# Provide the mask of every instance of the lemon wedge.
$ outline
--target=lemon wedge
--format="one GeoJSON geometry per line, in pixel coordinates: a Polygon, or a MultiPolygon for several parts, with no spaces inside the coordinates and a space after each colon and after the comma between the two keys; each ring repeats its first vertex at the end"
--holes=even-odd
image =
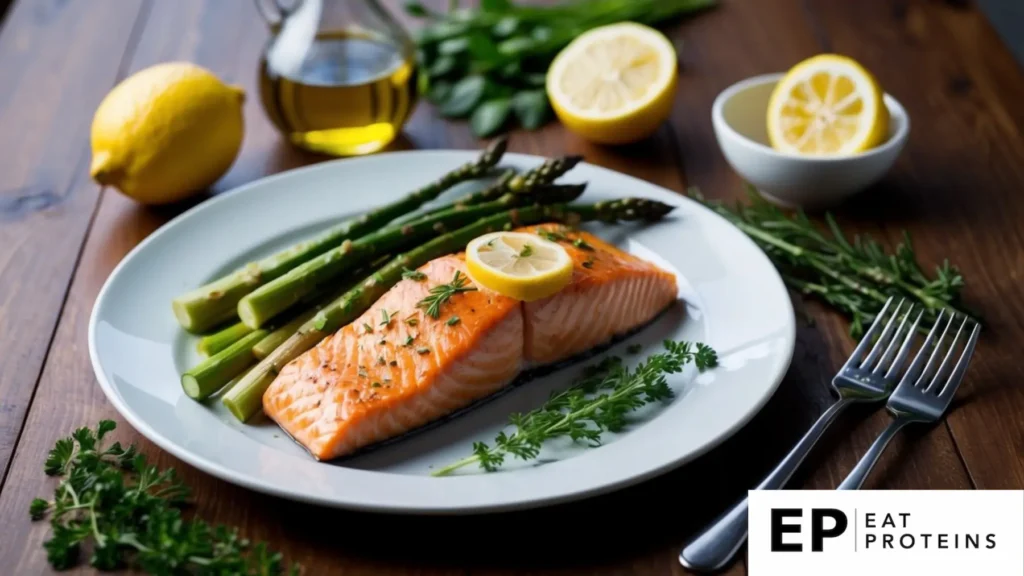
{"type": "Polygon", "coordinates": [[[573,262],[566,250],[559,244],[533,234],[506,231],[486,234],[474,239],[467,245],[466,252],[467,271],[472,280],[479,285],[504,295],[523,301],[532,301],[550,296],[562,289],[572,280],[573,262]]]}
{"type": "Polygon", "coordinates": [[[564,126],[588,140],[600,143],[620,144],[638,141],[652,134],[671,113],[677,81],[677,59],[674,46],[662,33],[648,26],[631,22],[622,22],[592,29],[580,35],[560,51],[552,61],[546,77],[546,89],[553,109],[564,126]]]}
{"type": "Polygon", "coordinates": [[[805,155],[847,155],[862,152],[875,147],[883,141],[888,131],[889,114],[883,100],[883,91],[871,73],[853,59],[833,54],[822,54],[802,61],[790,69],[775,87],[769,102],[767,114],[768,135],[772,147],[780,151],[805,155]]]}

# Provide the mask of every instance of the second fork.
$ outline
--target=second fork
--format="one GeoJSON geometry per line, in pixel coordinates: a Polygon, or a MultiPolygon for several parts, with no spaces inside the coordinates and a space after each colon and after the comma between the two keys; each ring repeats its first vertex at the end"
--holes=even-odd
{"type": "Polygon", "coordinates": [[[892,422],[878,437],[864,456],[837,489],[842,490],[855,490],[860,488],[891,439],[905,426],[912,423],[927,423],[939,420],[948,407],[963,378],[974,351],[981,325],[974,323],[963,349],[955,365],[951,364],[954,352],[970,319],[965,316],[951,343],[947,337],[956,317],[950,313],[940,337],[934,340],[945,314],[944,310],[936,320],[924,343],[887,403],[887,409],[893,416],[892,422]],[[948,341],[948,348],[940,366],[935,363],[943,347],[948,341]]]}
{"type": "MultiPolygon", "coordinates": [[[[913,304],[905,308],[901,299],[886,321],[887,313],[894,303],[894,298],[890,298],[878,314],[850,357],[833,379],[832,386],[839,397],[819,418],[781,462],[755,489],[760,490],[775,490],[783,487],[830,425],[843,410],[854,403],[884,401],[890,394],[898,379],[898,375],[909,353],[909,346],[915,335],[914,328],[906,331],[908,320],[914,308],[913,304]]],[[[698,572],[716,572],[728,563],[746,539],[748,500],[744,498],[718,518],[680,552],[679,561],[687,569],[698,572]]],[[[919,313],[913,327],[921,317],[919,313]]]]}

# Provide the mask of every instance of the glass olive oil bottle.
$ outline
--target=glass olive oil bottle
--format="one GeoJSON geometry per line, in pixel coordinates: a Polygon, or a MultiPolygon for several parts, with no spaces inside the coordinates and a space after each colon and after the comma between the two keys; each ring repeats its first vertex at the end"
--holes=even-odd
{"type": "Polygon", "coordinates": [[[338,156],[362,155],[380,150],[396,138],[411,114],[417,101],[416,74],[413,45],[407,36],[373,0],[301,0],[297,7],[281,15],[276,26],[272,23],[273,36],[260,60],[260,98],[268,117],[290,142],[308,150],[338,156]]]}

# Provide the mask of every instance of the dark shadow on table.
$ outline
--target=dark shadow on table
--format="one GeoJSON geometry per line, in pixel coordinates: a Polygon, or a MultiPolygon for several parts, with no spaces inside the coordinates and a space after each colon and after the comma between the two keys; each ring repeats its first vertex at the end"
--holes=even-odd
{"type": "Polygon", "coordinates": [[[0,0],[0,25],[2,25],[7,16],[9,7],[14,2],[11,0],[0,0]]]}
{"type": "Polygon", "coordinates": [[[922,183],[907,175],[891,175],[834,208],[833,213],[843,222],[874,224],[882,223],[895,228],[926,220],[936,226],[961,223],[974,217],[978,209],[971,202],[969,185],[961,181],[954,171],[942,178],[930,177],[928,182],[922,183]]]}

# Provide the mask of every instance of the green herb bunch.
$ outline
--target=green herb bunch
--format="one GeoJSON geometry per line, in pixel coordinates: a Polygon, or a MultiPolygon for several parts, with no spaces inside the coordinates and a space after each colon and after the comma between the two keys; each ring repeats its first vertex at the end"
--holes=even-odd
{"type": "Polygon", "coordinates": [[[410,0],[404,5],[408,14],[428,20],[417,36],[418,89],[447,118],[469,118],[472,132],[480,138],[500,132],[514,115],[520,126],[531,131],[541,126],[552,116],[545,87],[547,68],[559,51],[580,34],[595,27],[626,21],[655,25],[679,16],[713,6],[715,0],[563,0],[554,4],[532,5],[504,0],[481,0],[478,8],[460,8],[457,0],[451,1],[447,13],[430,10],[417,0],[410,0]]]}
{"type": "Polygon", "coordinates": [[[536,459],[544,442],[566,436],[575,441],[586,441],[591,448],[599,446],[604,432],[620,432],[628,424],[627,414],[651,403],[671,399],[674,394],[667,382],[666,375],[681,372],[686,365],[693,363],[700,372],[715,366],[718,360],[716,351],[705,344],[667,340],[663,343],[665,352],[650,355],[633,370],[624,365],[620,357],[612,356],[585,368],[582,376],[564,391],[552,394],[543,406],[524,414],[512,414],[508,420],[515,430],[509,433],[499,432],[492,446],[482,442],[475,442],[472,455],[434,472],[433,476],[442,476],[468,465],[475,464],[487,471],[493,471],[503,464],[508,455],[524,460],[536,459]]]}
{"type": "MultiPolygon", "coordinates": [[[[118,442],[104,447],[104,438],[117,426],[112,420],[102,420],[95,429],[79,428],[70,436],[58,440],[45,461],[45,474],[60,477],[51,500],[35,498],[29,507],[33,521],[49,516],[52,535],[44,544],[48,560],[55,570],[69,569],[80,563],[84,547],[91,549],[89,565],[104,571],[131,568],[158,575],[184,574],[205,575],[277,575],[285,572],[281,554],[269,551],[263,542],[252,546],[232,528],[210,525],[198,519],[184,520],[180,511],[190,494],[189,488],[178,479],[173,469],[160,470],[148,464],[144,455],[138,453],[135,446],[122,447],[118,442]]],[[[298,574],[298,566],[293,566],[288,574],[298,574]]]]}
{"type": "Polygon", "coordinates": [[[731,222],[758,244],[770,258],[789,287],[803,294],[817,298],[844,314],[850,320],[849,333],[855,339],[859,339],[891,295],[901,297],[923,309],[921,330],[929,330],[941,310],[970,315],[962,310],[961,295],[964,279],[956,267],[945,261],[935,269],[934,277],[929,277],[918,262],[909,234],[903,233],[904,240],[891,253],[870,237],[855,236],[850,242],[830,212],[824,215],[826,231],[820,230],[802,210],[789,215],[763,199],[754,188],[747,186],[749,203],[738,203],[731,208],[720,202],[707,200],[695,189],[688,194],[731,222]]]}

